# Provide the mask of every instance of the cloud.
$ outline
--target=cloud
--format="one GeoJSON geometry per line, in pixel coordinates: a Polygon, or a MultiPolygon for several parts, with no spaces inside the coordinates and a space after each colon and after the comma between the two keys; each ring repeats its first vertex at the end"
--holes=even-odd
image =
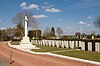
{"type": "Polygon", "coordinates": [[[87,24],[87,23],[83,21],[79,21],[78,25],[81,26],[79,27],[85,26],[89,27],[93,25],[89,24],[87,24]]]}
{"type": "Polygon", "coordinates": [[[26,6],[26,2],[24,2],[20,4],[20,7],[25,7],[26,6]]]}
{"type": "Polygon", "coordinates": [[[53,4],[51,5],[42,6],[43,9],[47,9],[54,8],[54,5],[53,4]]]}
{"type": "Polygon", "coordinates": [[[43,4],[48,4],[48,2],[44,2],[43,4]]]}
{"type": "Polygon", "coordinates": [[[92,18],[92,16],[88,16],[88,18],[92,18]]]}
{"type": "Polygon", "coordinates": [[[31,4],[29,7],[29,9],[35,9],[39,10],[39,6],[35,4],[31,4]]]}
{"type": "Polygon", "coordinates": [[[40,6],[43,8],[41,9],[46,9],[46,7],[44,6],[40,6]]]}
{"type": "Polygon", "coordinates": [[[78,25],[79,24],[81,26],[83,26],[87,24],[83,21],[79,21],[78,25]]]}
{"type": "Polygon", "coordinates": [[[87,17],[90,19],[95,17],[89,16],[87,17]]]}
{"type": "Polygon", "coordinates": [[[30,4],[28,7],[27,4],[28,3],[24,2],[20,4],[20,8],[21,7],[24,9],[35,9],[39,10],[39,6],[35,4],[30,4]]]}
{"type": "Polygon", "coordinates": [[[33,18],[47,18],[49,16],[45,15],[34,15],[33,18]]]}
{"type": "Polygon", "coordinates": [[[93,25],[90,24],[85,25],[89,27],[93,25]]]}
{"type": "Polygon", "coordinates": [[[61,21],[61,19],[57,19],[57,21],[61,21]]]}
{"type": "Polygon", "coordinates": [[[54,13],[58,12],[62,12],[62,10],[55,8],[48,8],[44,10],[47,12],[52,12],[54,13]]]}

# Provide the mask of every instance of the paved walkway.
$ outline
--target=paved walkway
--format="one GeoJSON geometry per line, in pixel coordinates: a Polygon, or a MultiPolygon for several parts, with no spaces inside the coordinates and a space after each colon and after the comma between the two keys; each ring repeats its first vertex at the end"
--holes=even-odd
{"type": "Polygon", "coordinates": [[[10,59],[10,50],[12,50],[13,58],[13,64],[12,62],[11,66],[98,66],[96,65],[95,65],[87,63],[75,61],[67,59],[56,57],[48,55],[42,54],[43,55],[39,54],[33,54],[26,52],[24,52],[20,50],[13,48],[9,47],[7,42],[3,42],[0,46],[0,56],[4,58],[6,62],[10,63],[8,62],[10,62],[9,57],[10,59]]]}
{"type": "Polygon", "coordinates": [[[2,61],[4,60],[0,58],[0,66],[10,66],[10,64],[6,62],[2,61]]]}

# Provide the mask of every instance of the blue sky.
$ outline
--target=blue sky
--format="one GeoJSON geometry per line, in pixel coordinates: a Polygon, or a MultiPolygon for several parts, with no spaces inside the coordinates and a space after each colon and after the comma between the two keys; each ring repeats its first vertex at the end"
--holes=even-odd
{"type": "Polygon", "coordinates": [[[40,25],[40,29],[42,29],[42,30],[46,28],[47,27],[55,27],[55,30],[57,27],[61,27],[63,30],[65,35],[66,34],[74,34],[76,32],[86,33],[89,34],[93,32],[93,30],[96,34],[100,33],[100,30],[95,27],[94,28],[93,22],[94,22],[96,17],[99,16],[100,16],[100,0],[0,0],[0,28],[2,29],[10,27],[14,27],[16,25],[12,22],[12,18],[18,13],[26,9],[30,10],[34,15],[33,17],[38,21],[40,25]]]}

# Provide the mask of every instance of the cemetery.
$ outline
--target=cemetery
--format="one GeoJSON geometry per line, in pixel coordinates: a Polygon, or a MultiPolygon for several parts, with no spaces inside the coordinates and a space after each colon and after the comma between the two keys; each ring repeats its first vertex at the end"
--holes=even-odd
{"type": "Polygon", "coordinates": [[[98,40],[88,40],[84,39],[78,40],[72,40],[74,39],[70,40],[72,39],[64,40],[58,40],[60,39],[56,40],[58,39],[54,39],[52,40],[32,40],[32,43],[35,44],[41,45],[44,46],[50,46],[62,48],[73,49],[79,49],[85,51],[89,51],[100,52],[100,41],[98,40]]]}
{"type": "Polygon", "coordinates": [[[1,1],[0,2],[0,6],[1,10],[0,15],[0,66],[100,66],[100,9],[99,5],[100,1],[94,0],[84,0],[80,1],[66,0],[46,0],[48,1],[43,0],[37,1],[39,0],[33,0],[19,1],[21,0],[7,1],[3,0],[1,1]]]}

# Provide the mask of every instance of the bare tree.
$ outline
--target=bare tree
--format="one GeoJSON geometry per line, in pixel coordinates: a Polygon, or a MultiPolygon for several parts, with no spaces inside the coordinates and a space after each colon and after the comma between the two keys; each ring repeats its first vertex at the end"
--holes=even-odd
{"type": "Polygon", "coordinates": [[[27,10],[25,10],[19,13],[13,18],[13,22],[16,24],[20,24],[19,23],[23,26],[24,26],[24,17],[27,16],[28,18],[28,25],[29,25],[34,22],[33,14],[29,11],[27,10]]]}
{"type": "Polygon", "coordinates": [[[21,35],[19,36],[23,36],[24,32],[23,34],[24,30],[24,28],[23,30],[24,26],[24,19],[25,21],[24,17],[27,16],[28,20],[28,26],[31,26],[34,22],[34,25],[36,21],[35,20],[33,17],[33,15],[30,11],[26,10],[24,11],[23,11],[19,13],[13,18],[13,22],[17,25],[18,28],[20,28],[20,31],[19,31],[21,35]]]}
{"type": "Polygon", "coordinates": [[[50,37],[50,28],[49,27],[45,27],[47,28],[43,31],[43,35],[46,37],[50,37]]]}
{"type": "Polygon", "coordinates": [[[100,28],[100,16],[99,16],[95,19],[94,24],[94,26],[98,28],[100,28]]]}
{"type": "Polygon", "coordinates": [[[63,30],[59,27],[57,27],[56,32],[58,35],[60,39],[61,34],[63,34],[63,30]]]}
{"type": "Polygon", "coordinates": [[[36,39],[38,39],[38,35],[39,25],[39,21],[38,23],[35,19],[33,23],[31,23],[31,28],[34,30],[36,30],[36,39]]]}
{"type": "Polygon", "coordinates": [[[81,33],[80,32],[76,32],[75,35],[77,38],[81,38],[81,33]]]}

